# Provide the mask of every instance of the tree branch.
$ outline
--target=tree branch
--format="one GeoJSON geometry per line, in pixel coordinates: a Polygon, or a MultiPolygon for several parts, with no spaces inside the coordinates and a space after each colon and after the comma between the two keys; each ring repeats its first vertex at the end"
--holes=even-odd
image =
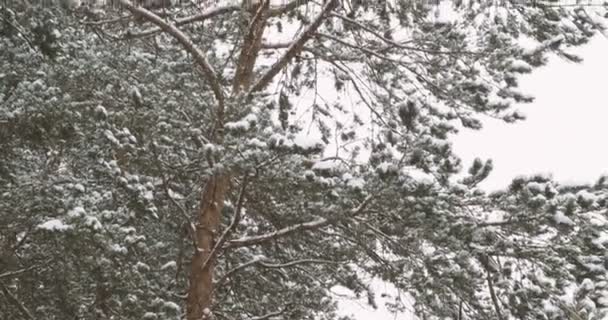
{"type": "Polygon", "coordinates": [[[289,47],[292,43],[291,41],[287,42],[283,42],[267,43],[263,43],[261,46],[262,49],[284,49],[289,47]]]}
{"type": "Polygon", "coordinates": [[[248,175],[246,174],[243,181],[242,185],[237,202],[237,206],[235,210],[235,213],[230,224],[222,234],[211,251],[207,258],[202,265],[202,269],[205,269],[211,260],[215,258],[215,257],[226,241],[231,232],[237,227],[240,221],[241,217],[241,213],[244,202],[246,190],[248,183],[248,175]]]}
{"type": "MultiPolygon", "coordinates": [[[[228,13],[235,12],[241,9],[241,5],[233,5],[229,6],[224,6],[206,10],[196,15],[191,16],[177,19],[174,23],[176,27],[184,25],[195,22],[203,21],[220,15],[228,13]]],[[[152,35],[164,30],[161,28],[151,28],[138,33],[133,33],[128,36],[131,37],[136,38],[139,37],[144,37],[152,35]]]]}
{"type": "Polygon", "coordinates": [[[311,1],[309,0],[293,0],[283,5],[271,7],[270,12],[269,12],[271,16],[277,16],[288,12],[295,9],[300,6],[307,4],[311,1]]]}
{"type": "Polygon", "coordinates": [[[260,265],[266,268],[284,268],[291,267],[302,264],[324,263],[329,264],[334,264],[338,262],[334,261],[318,259],[299,259],[301,260],[296,260],[284,263],[274,264],[266,263],[262,261],[258,261],[260,265]]]}
{"type": "Polygon", "coordinates": [[[279,316],[285,312],[287,310],[285,309],[278,311],[269,313],[265,315],[252,317],[251,316],[250,320],[264,320],[279,316]]]}
{"type": "MultiPolygon", "coordinates": [[[[206,10],[198,14],[177,19],[174,23],[174,26],[180,26],[196,22],[200,22],[217,16],[242,10],[242,5],[227,5],[206,10]]],[[[269,16],[277,16],[288,12],[300,6],[309,2],[311,0],[294,0],[283,5],[278,6],[274,5],[270,5],[269,16]]],[[[133,38],[150,36],[163,31],[161,28],[151,28],[141,32],[128,35],[133,38]]],[[[249,1],[250,5],[255,5],[258,1],[249,1]]]]}
{"type": "Polygon", "coordinates": [[[0,280],[4,278],[9,278],[14,277],[27,272],[34,269],[38,267],[39,266],[33,266],[31,267],[30,267],[14,271],[10,271],[0,274],[0,280]]]}
{"type": "Polygon", "coordinates": [[[238,61],[233,82],[233,90],[235,93],[239,92],[241,88],[247,89],[251,84],[252,73],[254,68],[261,45],[262,37],[265,29],[268,16],[269,0],[263,0],[257,6],[255,14],[249,23],[248,30],[244,37],[244,40],[241,46],[241,52],[238,61]]]}
{"type": "Polygon", "coordinates": [[[302,49],[307,41],[312,38],[321,24],[327,16],[329,12],[338,6],[338,0],[328,0],[323,7],[320,13],[296,40],[288,47],[286,51],[270,68],[252,87],[249,92],[249,94],[264,89],[272,80],[302,49]]]}
{"type": "MultiPolygon", "coordinates": [[[[171,35],[183,46],[186,51],[192,55],[195,61],[201,68],[203,72],[203,75],[210,85],[218,104],[219,113],[223,113],[224,103],[224,96],[218,76],[208,61],[203,53],[192,41],[188,36],[176,27],[176,26],[165,21],[157,15],[145,8],[133,5],[130,0],[120,0],[120,3],[126,7],[132,14],[141,16],[159,27],[163,31],[171,35]]],[[[218,120],[223,121],[223,119],[218,120]]]]}
{"type": "Polygon", "coordinates": [[[490,272],[488,271],[487,275],[487,279],[489,290],[494,307],[497,314],[497,318],[500,320],[504,319],[501,312],[499,304],[498,299],[494,290],[493,283],[490,272]]]}
{"type": "Polygon", "coordinates": [[[2,283],[0,283],[0,288],[5,296],[6,296],[8,301],[12,303],[23,315],[25,318],[33,320],[35,319],[31,312],[26,308],[24,304],[20,302],[18,298],[10,292],[6,286],[2,283]]]}
{"type": "Polygon", "coordinates": [[[351,43],[343,40],[337,37],[324,33],[316,33],[317,36],[323,37],[332,40],[336,42],[352,49],[358,50],[369,55],[376,57],[382,60],[393,62],[401,65],[405,64],[407,61],[392,58],[387,55],[384,55],[377,51],[372,50],[368,48],[362,47],[356,44],[351,43]]]}
{"type": "MultiPolygon", "coordinates": [[[[479,54],[479,53],[468,51],[451,51],[431,50],[418,47],[407,46],[396,42],[392,40],[385,37],[376,31],[371,28],[364,25],[355,20],[340,14],[336,13],[330,13],[331,16],[339,18],[347,22],[355,25],[361,29],[368,32],[389,45],[395,47],[406,50],[423,52],[433,54],[455,55],[470,54],[479,54]]],[[[380,50],[382,51],[386,49],[380,50]]]]}
{"type": "Polygon", "coordinates": [[[261,235],[241,238],[228,241],[227,248],[234,248],[253,245],[260,244],[270,240],[281,238],[300,231],[311,230],[317,229],[326,225],[330,224],[330,220],[323,218],[318,218],[318,219],[311,221],[303,223],[297,224],[287,227],[281,229],[273,232],[261,235]]]}
{"type": "Polygon", "coordinates": [[[334,261],[317,259],[304,259],[296,260],[284,263],[274,264],[266,263],[261,259],[254,259],[252,260],[237,266],[227,272],[217,281],[217,285],[221,284],[233,275],[239,271],[251,266],[259,265],[265,268],[273,269],[293,267],[302,264],[310,264],[317,263],[334,264],[338,262],[334,261]]]}
{"type": "MultiPolygon", "coordinates": [[[[313,230],[326,226],[333,222],[333,220],[323,218],[319,218],[312,221],[297,224],[266,234],[255,236],[245,237],[228,241],[226,248],[235,248],[260,244],[272,240],[284,237],[300,231],[313,230]]],[[[374,197],[370,195],[356,208],[351,211],[351,216],[353,217],[360,214],[367,206],[374,197]]]]}

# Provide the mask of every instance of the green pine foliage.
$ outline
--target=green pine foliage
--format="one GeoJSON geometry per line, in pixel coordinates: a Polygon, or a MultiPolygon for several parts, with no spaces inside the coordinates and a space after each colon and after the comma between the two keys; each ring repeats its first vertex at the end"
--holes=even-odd
{"type": "Polygon", "coordinates": [[[327,1],[270,1],[265,35],[252,72],[255,85],[289,49],[289,41],[321,16],[320,27],[265,85],[237,93],[233,85],[241,45],[257,12],[239,3],[181,3],[151,11],[183,32],[214,68],[225,103],[223,120],[218,113],[218,101],[207,76],[181,41],[115,2],[55,5],[13,1],[1,3],[0,48],[0,319],[183,319],[193,251],[194,219],[206,180],[219,172],[229,172],[231,179],[218,235],[230,229],[217,257],[212,318],[225,319],[340,319],[331,287],[342,286],[376,304],[364,274],[382,278],[413,297],[412,303],[420,319],[602,319],[608,315],[608,288],[606,250],[608,243],[608,183],[604,177],[592,186],[561,186],[544,176],[517,178],[503,193],[487,194],[475,187],[491,173],[492,161],[476,161],[463,179],[455,177],[463,169],[448,140],[460,127],[481,128],[481,114],[513,122],[524,118],[512,105],[533,101],[517,87],[517,76],[544,64],[549,53],[578,61],[567,49],[584,43],[605,25],[606,8],[566,8],[507,1],[503,6],[477,1],[450,3],[453,18],[444,17],[446,7],[399,0],[391,1],[336,1],[336,8],[320,15],[327,1]]]}

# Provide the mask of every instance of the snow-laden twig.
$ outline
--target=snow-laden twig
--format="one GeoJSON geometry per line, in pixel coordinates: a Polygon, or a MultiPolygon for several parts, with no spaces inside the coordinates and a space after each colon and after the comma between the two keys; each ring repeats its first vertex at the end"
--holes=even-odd
{"type": "MultiPolygon", "coordinates": [[[[177,19],[174,23],[176,27],[184,25],[195,22],[199,22],[208,19],[224,14],[237,11],[242,8],[238,5],[228,5],[214,8],[204,11],[196,15],[191,16],[177,19]]],[[[137,33],[133,33],[128,36],[133,37],[144,37],[148,36],[153,35],[164,30],[159,27],[154,27],[137,33]]]]}
{"type": "Polygon", "coordinates": [[[156,25],[165,32],[172,36],[183,46],[186,51],[192,55],[196,63],[201,67],[203,76],[208,82],[218,103],[218,109],[221,111],[224,107],[224,96],[219,79],[215,71],[211,65],[207,60],[204,54],[192,41],[188,36],[174,25],[167,22],[156,14],[142,7],[133,5],[130,0],[120,0],[120,3],[135,15],[141,16],[152,23],[156,25]]]}
{"type": "MultiPolygon", "coordinates": [[[[261,235],[245,237],[228,241],[226,248],[235,248],[260,244],[272,240],[284,237],[300,231],[313,230],[329,225],[334,220],[323,218],[319,218],[312,221],[292,225],[273,232],[261,235]]],[[[364,210],[374,197],[373,195],[370,195],[358,206],[351,211],[351,216],[353,217],[359,214],[364,210]]]]}
{"type": "MultiPolygon", "coordinates": [[[[238,11],[243,9],[242,5],[230,4],[212,8],[191,16],[184,17],[176,19],[174,23],[175,26],[180,26],[196,22],[200,22],[209,19],[222,15],[238,11]]],[[[283,14],[309,2],[311,0],[294,0],[278,6],[272,4],[269,11],[269,16],[277,16],[283,14]]],[[[128,36],[132,37],[144,37],[156,34],[164,30],[160,28],[155,27],[137,33],[133,33],[128,36]]],[[[249,1],[250,6],[256,5],[258,1],[249,1]]]]}

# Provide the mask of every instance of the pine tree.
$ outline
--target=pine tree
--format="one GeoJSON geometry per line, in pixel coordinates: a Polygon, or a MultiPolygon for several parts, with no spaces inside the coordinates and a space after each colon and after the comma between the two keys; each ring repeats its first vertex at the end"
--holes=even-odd
{"type": "Polygon", "coordinates": [[[604,256],[606,237],[606,189],[603,181],[592,187],[562,188],[543,177],[516,180],[506,192],[487,196],[475,187],[491,172],[492,162],[477,161],[462,181],[454,177],[462,167],[448,140],[458,127],[481,128],[480,114],[513,121],[524,118],[512,105],[533,100],[517,88],[517,76],[545,63],[549,52],[577,61],[567,48],[584,43],[605,24],[605,9],[563,8],[541,4],[466,2],[435,6],[406,1],[266,1],[175,3],[170,6],[119,0],[43,8],[26,2],[3,4],[0,34],[0,283],[0,314],[4,318],[93,319],[338,319],[330,289],[340,284],[374,303],[374,295],[362,275],[380,277],[412,295],[417,313],[422,319],[601,318],[608,308],[604,256]],[[567,302],[559,298],[574,289],[574,298],[567,302]]]}

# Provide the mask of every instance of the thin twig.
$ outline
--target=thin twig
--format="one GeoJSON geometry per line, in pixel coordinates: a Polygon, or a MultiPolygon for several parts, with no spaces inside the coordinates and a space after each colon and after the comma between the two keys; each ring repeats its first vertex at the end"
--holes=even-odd
{"type": "MultiPolygon", "coordinates": [[[[265,234],[241,238],[228,241],[226,248],[235,248],[259,244],[287,236],[300,231],[313,230],[326,226],[333,222],[334,219],[319,218],[315,220],[293,225],[265,234]]],[[[357,216],[364,210],[374,197],[375,196],[370,195],[356,208],[351,211],[351,217],[357,216]]]]}
{"type": "Polygon", "coordinates": [[[6,296],[8,301],[12,303],[23,315],[25,318],[33,320],[35,319],[31,312],[27,309],[23,303],[12,293],[10,292],[6,286],[2,283],[0,283],[0,288],[5,296],[6,296]]]}
{"type": "Polygon", "coordinates": [[[14,277],[32,270],[37,268],[40,266],[34,266],[30,267],[14,271],[10,271],[0,274],[0,279],[14,277]]]}
{"type": "Polygon", "coordinates": [[[434,50],[426,49],[418,47],[406,46],[402,44],[396,42],[383,36],[376,31],[360,23],[353,19],[347,17],[343,15],[336,13],[330,13],[331,16],[336,17],[355,25],[361,29],[366,31],[370,33],[384,42],[394,47],[400,48],[405,50],[416,51],[433,54],[438,54],[451,55],[456,54],[460,55],[465,54],[471,54],[475,55],[480,54],[476,52],[466,51],[446,51],[434,50]]]}
{"type": "Polygon", "coordinates": [[[284,268],[295,267],[302,264],[335,264],[340,263],[335,261],[318,259],[304,259],[296,260],[284,263],[273,264],[264,262],[262,259],[254,259],[252,260],[237,266],[230,270],[220,277],[220,278],[215,285],[220,285],[228,279],[233,275],[239,271],[251,266],[258,265],[270,269],[277,269],[284,268]]]}
{"type": "Polygon", "coordinates": [[[501,312],[497,296],[494,290],[493,282],[491,276],[490,272],[488,271],[487,275],[487,279],[489,290],[491,297],[497,316],[498,320],[503,320],[502,312],[501,312]]]}

